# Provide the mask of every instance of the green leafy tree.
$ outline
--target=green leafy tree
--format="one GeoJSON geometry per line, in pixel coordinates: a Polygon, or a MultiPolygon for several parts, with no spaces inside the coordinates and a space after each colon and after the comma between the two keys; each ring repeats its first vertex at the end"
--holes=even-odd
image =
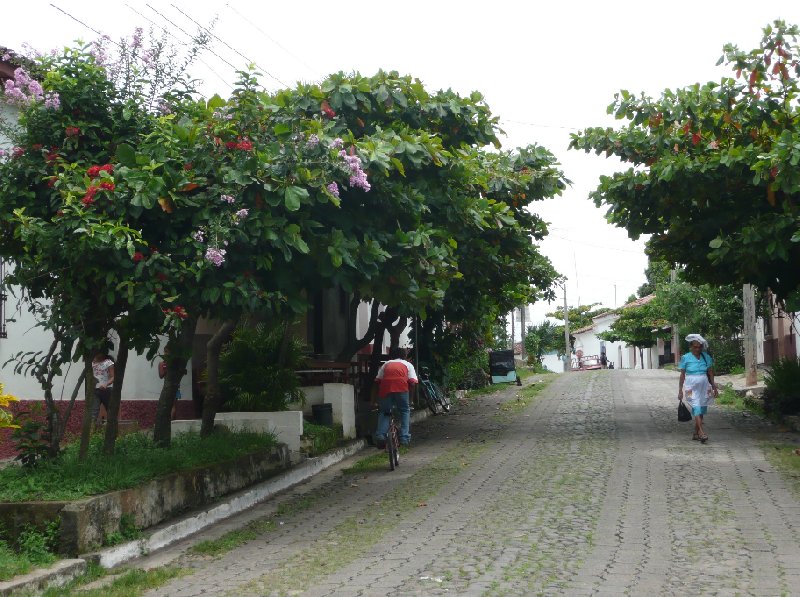
{"type": "MultiPolygon", "coordinates": [[[[639,299],[655,293],[659,285],[667,283],[670,278],[670,272],[671,268],[669,264],[663,261],[649,259],[645,274],[647,281],[638,288],[637,293],[639,299]]],[[[629,298],[628,302],[633,302],[629,298]]]]}
{"type": "Polygon", "coordinates": [[[540,365],[545,354],[552,351],[556,351],[559,356],[563,355],[565,350],[564,341],[563,326],[559,326],[546,319],[544,322],[527,328],[527,333],[525,337],[525,346],[529,361],[534,361],[540,365]]]}
{"type": "Polygon", "coordinates": [[[597,205],[608,205],[608,221],[627,229],[632,239],[650,233],[649,252],[657,259],[686,265],[687,279],[693,283],[731,284],[751,283],[787,298],[795,296],[800,285],[800,214],[797,200],[800,187],[797,146],[800,135],[799,96],[798,28],[779,21],[766,28],[760,46],[748,52],[727,44],[718,63],[730,67],[734,74],[716,81],[663,92],[658,99],[621,90],[607,111],[629,124],[621,128],[591,128],[573,135],[570,147],[617,157],[631,168],[603,178],[592,197],[597,205]]]}
{"type": "MultiPolygon", "coordinates": [[[[600,303],[594,303],[586,305],[569,306],[568,311],[570,331],[572,331],[592,325],[594,317],[610,312],[612,309],[604,307],[597,308],[600,303]]],[[[564,314],[563,309],[546,313],[546,316],[562,321],[564,320],[564,314]]],[[[561,329],[563,336],[563,325],[561,329]]]]}

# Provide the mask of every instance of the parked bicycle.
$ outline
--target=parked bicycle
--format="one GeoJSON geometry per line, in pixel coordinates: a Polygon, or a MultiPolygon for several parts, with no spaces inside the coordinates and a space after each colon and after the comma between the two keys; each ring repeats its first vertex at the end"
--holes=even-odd
{"type": "Polygon", "coordinates": [[[428,408],[434,416],[440,412],[448,412],[451,406],[449,398],[445,392],[433,381],[430,378],[428,367],[420,367],[419,391],[425,400],[428,408]]]}

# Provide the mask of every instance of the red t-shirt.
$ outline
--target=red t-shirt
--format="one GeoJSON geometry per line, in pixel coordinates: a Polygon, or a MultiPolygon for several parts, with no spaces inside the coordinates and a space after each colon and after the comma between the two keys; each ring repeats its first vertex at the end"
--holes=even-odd
{"type": "Polygon", "coordinates": [[[390,393],[405,392],[409,392],[409,383],[418,383],[415,369],[411,363],[402,359],[396,359],[388,361],[382,365],[378,372],[376,379],[380,380],[380,387],[379,396],[382,398],[390,393]]]}

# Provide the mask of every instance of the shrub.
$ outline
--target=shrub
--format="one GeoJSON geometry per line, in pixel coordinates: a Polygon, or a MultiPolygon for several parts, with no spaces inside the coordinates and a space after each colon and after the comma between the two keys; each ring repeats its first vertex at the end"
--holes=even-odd
{"type": "Polygon", "coordinates": [[[714,362],[715,374],[728,374],[733,373],[744,366],[744,358],[742,344],[741,340],[735,339],[711,339],[711,352],[714,362]]]}
{"type": "Polygon", "coordinates": [[[765,376],[766,389],[763,396],[764,402],[764,408],[767,414],[775,416],[794,415],[800,414],[800,359],[782,359],[774,362],[771,369],[765,376]]]}
{"type": "Polygon", "coordinates": [[[50,447],[50,438],[46,424],[42,419],[42,406],[35,403],[30,410],[18,412],[14,419],[15,427],[12,434],[12,439],[18,455],[14,458],[23,466],[28,468],[33,467],[47,457],[50,447]]]}
{"type": "Polygon", "coordinates": [[[221,410],[253,412],[285,410],[290,402],[303,402],[305,398],[295,371],[303,367],[305,344],[293,337],[285,338],[285,326],[268,327],[262,323],[253,327],[243,326],[238,328],[222,353],[220,359],[220,386],[226,399],[221,410]]]}
{"type": "Polygon", "coordinates": [[[343,437],[342,426],[334,426],[334,428],[318,425],[304,421],[303,426],[303,437],[310,442],[308,453],[309,456],[316,456],[324,453],[336,447],[343,437]]]}
{"type": "Polygon", "coordinates": [[[463,389],[473,389],[485,386],[488,378],[488,359],[487,352],[481,347],[475,347],[463,339],[459,339],[454,342],[446,363],[444,367],[444,384],[448,390],[463,389]]]}

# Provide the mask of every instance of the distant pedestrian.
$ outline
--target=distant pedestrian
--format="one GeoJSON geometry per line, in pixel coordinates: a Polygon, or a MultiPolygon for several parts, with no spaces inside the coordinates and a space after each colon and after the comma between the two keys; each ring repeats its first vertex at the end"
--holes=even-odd
{"type": "Polygon", "coordinates": [[[681,373],[679,384],[679,400],[685,399],[692,411],[695,423],[695,429],[692,439],[705,443],[708,439],[704,426],[704,417],[707,412],[708,405],[712,403],[718,392],[714,379],[713,359],[707,352],[708,344],[704,338],[698,334],[690,334],[685,338],[690,345],[690,352],[682,356],[679,366],[681,373]]]}
{"type": "MultiPolygon", "coordinates": [[[[178,400],[182,399],[182,394],[180,388],[178,386],[173,402],[171,410],[171,420],[175,420],[177,417],[177,406],[178,400]]],[[[169,350],[165,349],[164,354],[165,359],[160,362],[158,366],[158,374],[160,379],[165,379],[167,372],[167,363],[166,358],[169,350]]],[[[186,375],[186,370],[184,370],[183,374],[186,375]]]]}
{"type": "Polygon", "coordinates": [[[95,398],[92,405],[92,420],[96,423],[102,423],[107,415],[114,381],[114,361],[105,352],[97,352],[94,357],[92,363],[93,375],[96,381],[95,390],[95,398]],[[104,412],[102,418],[100,410],[101,404],[104,408],[104,412]]]}
{"type": "Polygon", "coordinates": [[[392,408],[396,407],[400,414],[400,443],[407,446],[410,442],[410,411],[409,394],[410,386],[419,382],[413,365],[405,359],[407,355],[405,348],[395,348],[390,353],[390,360],[383,364],[378,371],[375,382],[377,385],[379,400],[378,404],[379,408],[378,422],[375,437],[376,442],[379,448],[385,444],[392,408]]]}

